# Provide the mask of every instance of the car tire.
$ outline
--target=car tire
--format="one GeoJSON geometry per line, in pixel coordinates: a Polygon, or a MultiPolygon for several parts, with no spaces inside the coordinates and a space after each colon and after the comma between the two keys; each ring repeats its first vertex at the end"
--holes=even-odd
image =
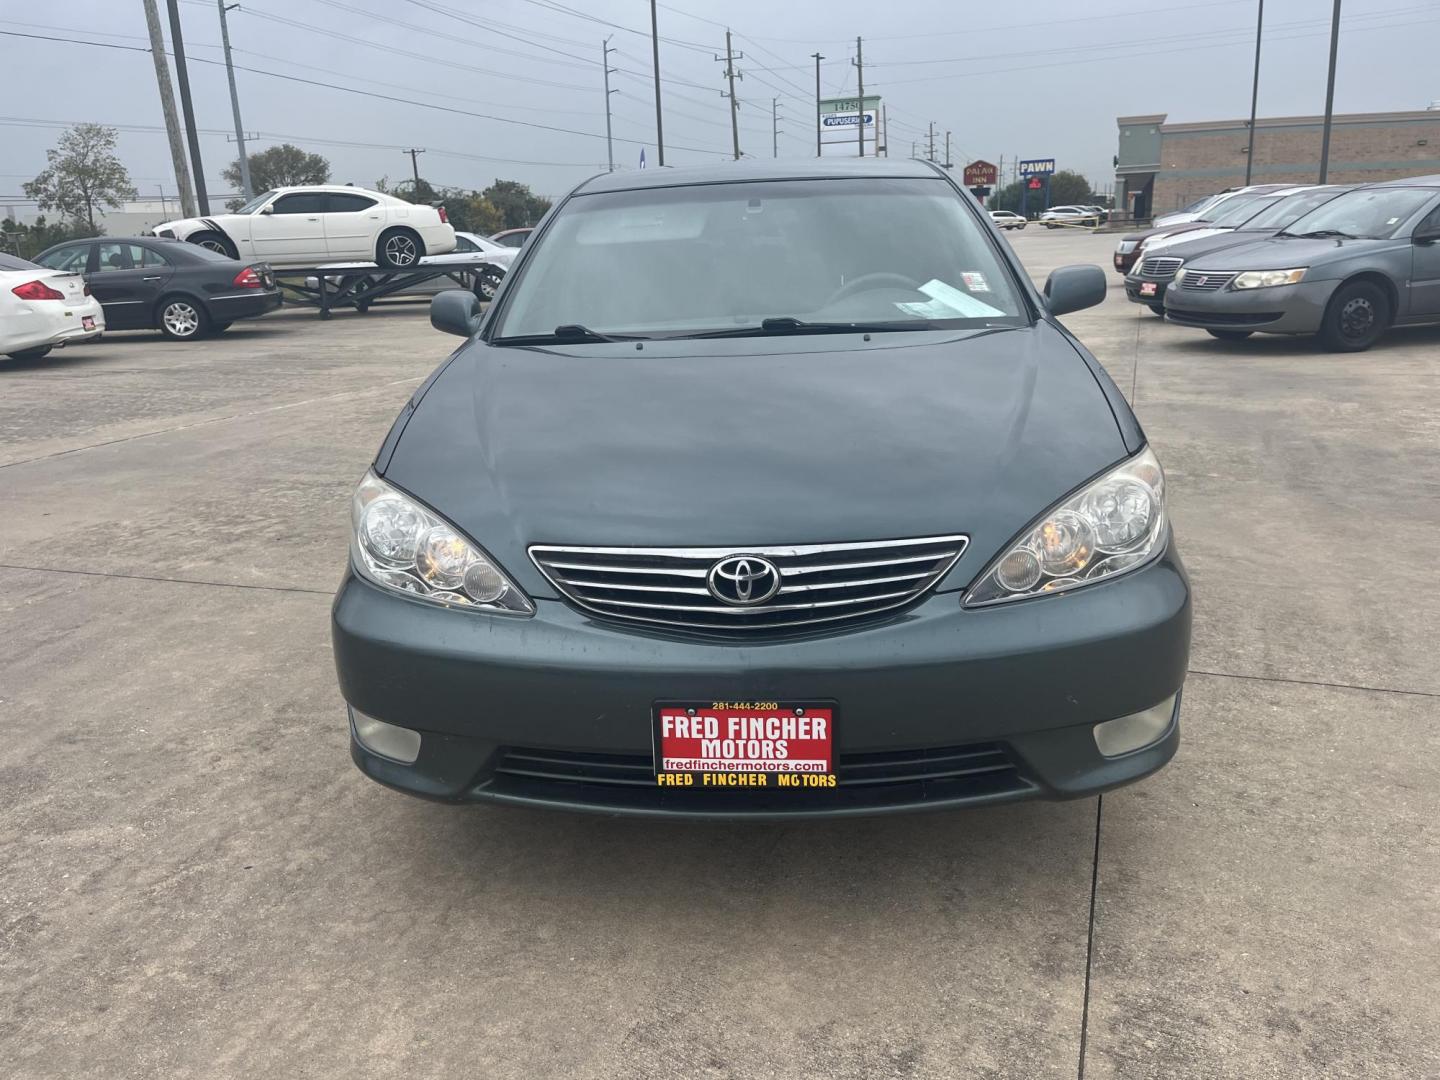
{"type": "Polygon", "coordinates": [[[1253,335],[1253,331],[1214,329],[1207,329],[1207,333],[1214,338],[1222,341],[1231,342],[1237,342],[1245,340],[1249,338],[1253,335]]]}
{"type": "Polygon", "coordinates": [[[494,266],[484,268],[477,273],[473,291],[477,298],[485,302],[492,301],[505,276],[505,272],[499,268],[494,266]]]}
{"type": "Polygon", "coordinates": [[[378,239],[376,250],[376,261],[378,265],[391,269],[407,269],[416,265],[424,255],[424,246],[419,236],[412,230],[404,228],[393,228],[383,232],[378,239]]]}
{"type": "Polygon", "coordinates": [[[222,234],[212,231],[204,231],[193,234],[187,238],[187,242],[215,252],[231,259],[238,259],[238,254],[232,242],[222,234]]]}
{"type": "Polygon", "coordinates": [[[14,352],[7,354],[10,359],[26,361],[29,360],[41,359],[47,355],[53,350],[53,346],[46,345],[14,352]]]}
{"type": "Polygon", "coordinates": [[[202,304],[191,297],[176,294],[164,297],[157,305],[155,323],[166,338],[179,341],[191,341],[204,336],[210,325],[210,320],[202,304]]]}
{"type": "Polygon", "coordinates": [[[1148,305],[1149,308],[1154,314],[1163,318],[1165,313],[1165,308],[1163,303],[1153,303],[1148,305]]]}
{"type": "Polygon", "coordinates": [[[1318,336],[1321,343],[1328,351],[1343,352],[1355,352],[1367,350],[1376,343],[1389,327],[1391,316],[1391,304],[1384,289],[1371,281],[1355,281],[1341,286],[1334,294],[1326,308],[1318,336]]]}

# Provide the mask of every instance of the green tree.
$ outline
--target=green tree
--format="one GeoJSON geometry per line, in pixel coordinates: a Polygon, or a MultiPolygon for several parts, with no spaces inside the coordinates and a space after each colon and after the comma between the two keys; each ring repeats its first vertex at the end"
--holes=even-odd
{"type": "Polygon", "coordinates": [[[22,258],[29,259],[50,247],[68,240],[103,234],[103,228],[90,229],[86,223],[58,221],[51,223],[42,215],[38,215],[34,223],[28,225],[11,220],[0,221],[0,250],[12,252],[22,258]]]}
{"type": "Polygon", "coordinates": [[[1096,203],[1088,180],[1082,175],[1070,170],[1060,170],[1051,177],[1050,186],[1050,205],[1077,204],[1085,204],[1096,203]]]}
{"type": "MultiPolygon", "coordinates": [[[[306,152],[288,142],[267,149],[259,153],[247,155],[253,188],[256,194],[280,187],[328,183],[331,176],[330,164],[324,156],[306,152]]],[[[239,190],[242,181],[239,158],[222,170],[222,176],[239,190]]],[[[228,208],[233,210],[244,204],[243,198],[227,202],[228,208]]]]}
{"type": "Polygon", "coordinates": [[[23,185],[26,196],[37,200],[40,211],[57,210],[66,221],[77,226],[83,225],[91,236],[99,231],[95,214],[103,207],[117,208],[124,200],[136,198],[137,193],[124,166],[113,153],[117,138],[116,129],[93,123],[82,123],[63,133],[54,149],[47,150],[48,167],[33,180],[23,185]]]}
{"type": "Polygon", "coordinates": [[[481,192],[457,187],[434,188],[422,178],[418,190],[413,180],[391,183],[387,175],[375,181],[375,190],[414,202],[441,203],[445,206],[449,221],[455,229],[485,236],[505,228],[503,214],[481,192]]]}
{"type": "Polygon", "coordinates": [[[497,180],[480,194],[498,211],[503,223],[499,228],[506,229],[535,225],[550,207],[550,201],[533,193],[529,186],[516,181],[497,180]]]}

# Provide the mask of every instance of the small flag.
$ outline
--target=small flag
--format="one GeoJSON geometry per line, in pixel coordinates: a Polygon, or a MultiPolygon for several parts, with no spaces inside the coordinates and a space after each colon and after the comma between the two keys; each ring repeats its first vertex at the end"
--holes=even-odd
{"type": "Polygon", "coordinates": [[[645,150],[642,146],[639,157],[639,169],[643,169],[647,168],[645,150]]]}

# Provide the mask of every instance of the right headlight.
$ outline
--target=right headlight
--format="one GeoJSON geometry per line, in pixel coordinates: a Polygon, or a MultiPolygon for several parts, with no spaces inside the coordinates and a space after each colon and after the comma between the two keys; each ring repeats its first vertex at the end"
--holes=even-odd
{"type": "Polygon", "coordinates": [[[1307,268],[1297,268],[1285,270],[1249,271],[1238,274],[1232,282],[1232,288],[1239,290],[1272,287],[1298,283],[1304,278],[1307,268]]]}
{"type": "Polygon", "coordinates": [[[1149,447],[1052,508],[985,570],[964,601],[967,606],[985,605],[1078,588],[1134,569],[1148,562],[1163,550],[1169,528],[1165,511],[1163,470],[1149,447]]]}
{"type": "Polygon", "coordinates": [[[448,522],[369,471],[352,498],[352,563],[359,574],[381,587],[444,605],[514,615],[533,615],[534,605],[497,565],[448,522]]]}

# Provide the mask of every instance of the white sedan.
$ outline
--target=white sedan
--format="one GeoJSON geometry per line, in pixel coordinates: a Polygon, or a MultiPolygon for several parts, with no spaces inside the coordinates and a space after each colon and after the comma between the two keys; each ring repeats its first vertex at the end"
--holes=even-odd
{"type": "Polygon", "coordinates": [[[81,274],[49,269],[16,257],[0,253],[0,353],[15,359],[33,359],[42,357],[58,346],[99,337],[105,329],[102,307],[92,295],[81,274]]]}
{"type": "Polygon", "coordinates": [[[1024,229],[1027,223],[1027,219],[1015,212],[1002,210],[993,210],[989,212],[993,222],[1000,229],[1024,229]]]}
{"type": "Polygon", "coordinates": [[[371,261],[385,268],[403,268],[415,265],[421,258],[453,251],[456,245],[455,232],[448,222],[444,208],[412,204],[394,196],[350,186],[311,186],[281,188],[263,193],[233,213],[165,222],[151,230],[155,235],[188,241],[240,260],[263,260],[275,267],[312,266],[338,258],[371,261]]]}
{"type": "Polygon", "coordinates": [[[1093,226],[1099,224],[1101,215],[1096,209],[1077,205],[1061,205],[1049,209],[1041,214],[1039,220],[1048,228],[1055,228],[1063,226],[1093,226]]]}

